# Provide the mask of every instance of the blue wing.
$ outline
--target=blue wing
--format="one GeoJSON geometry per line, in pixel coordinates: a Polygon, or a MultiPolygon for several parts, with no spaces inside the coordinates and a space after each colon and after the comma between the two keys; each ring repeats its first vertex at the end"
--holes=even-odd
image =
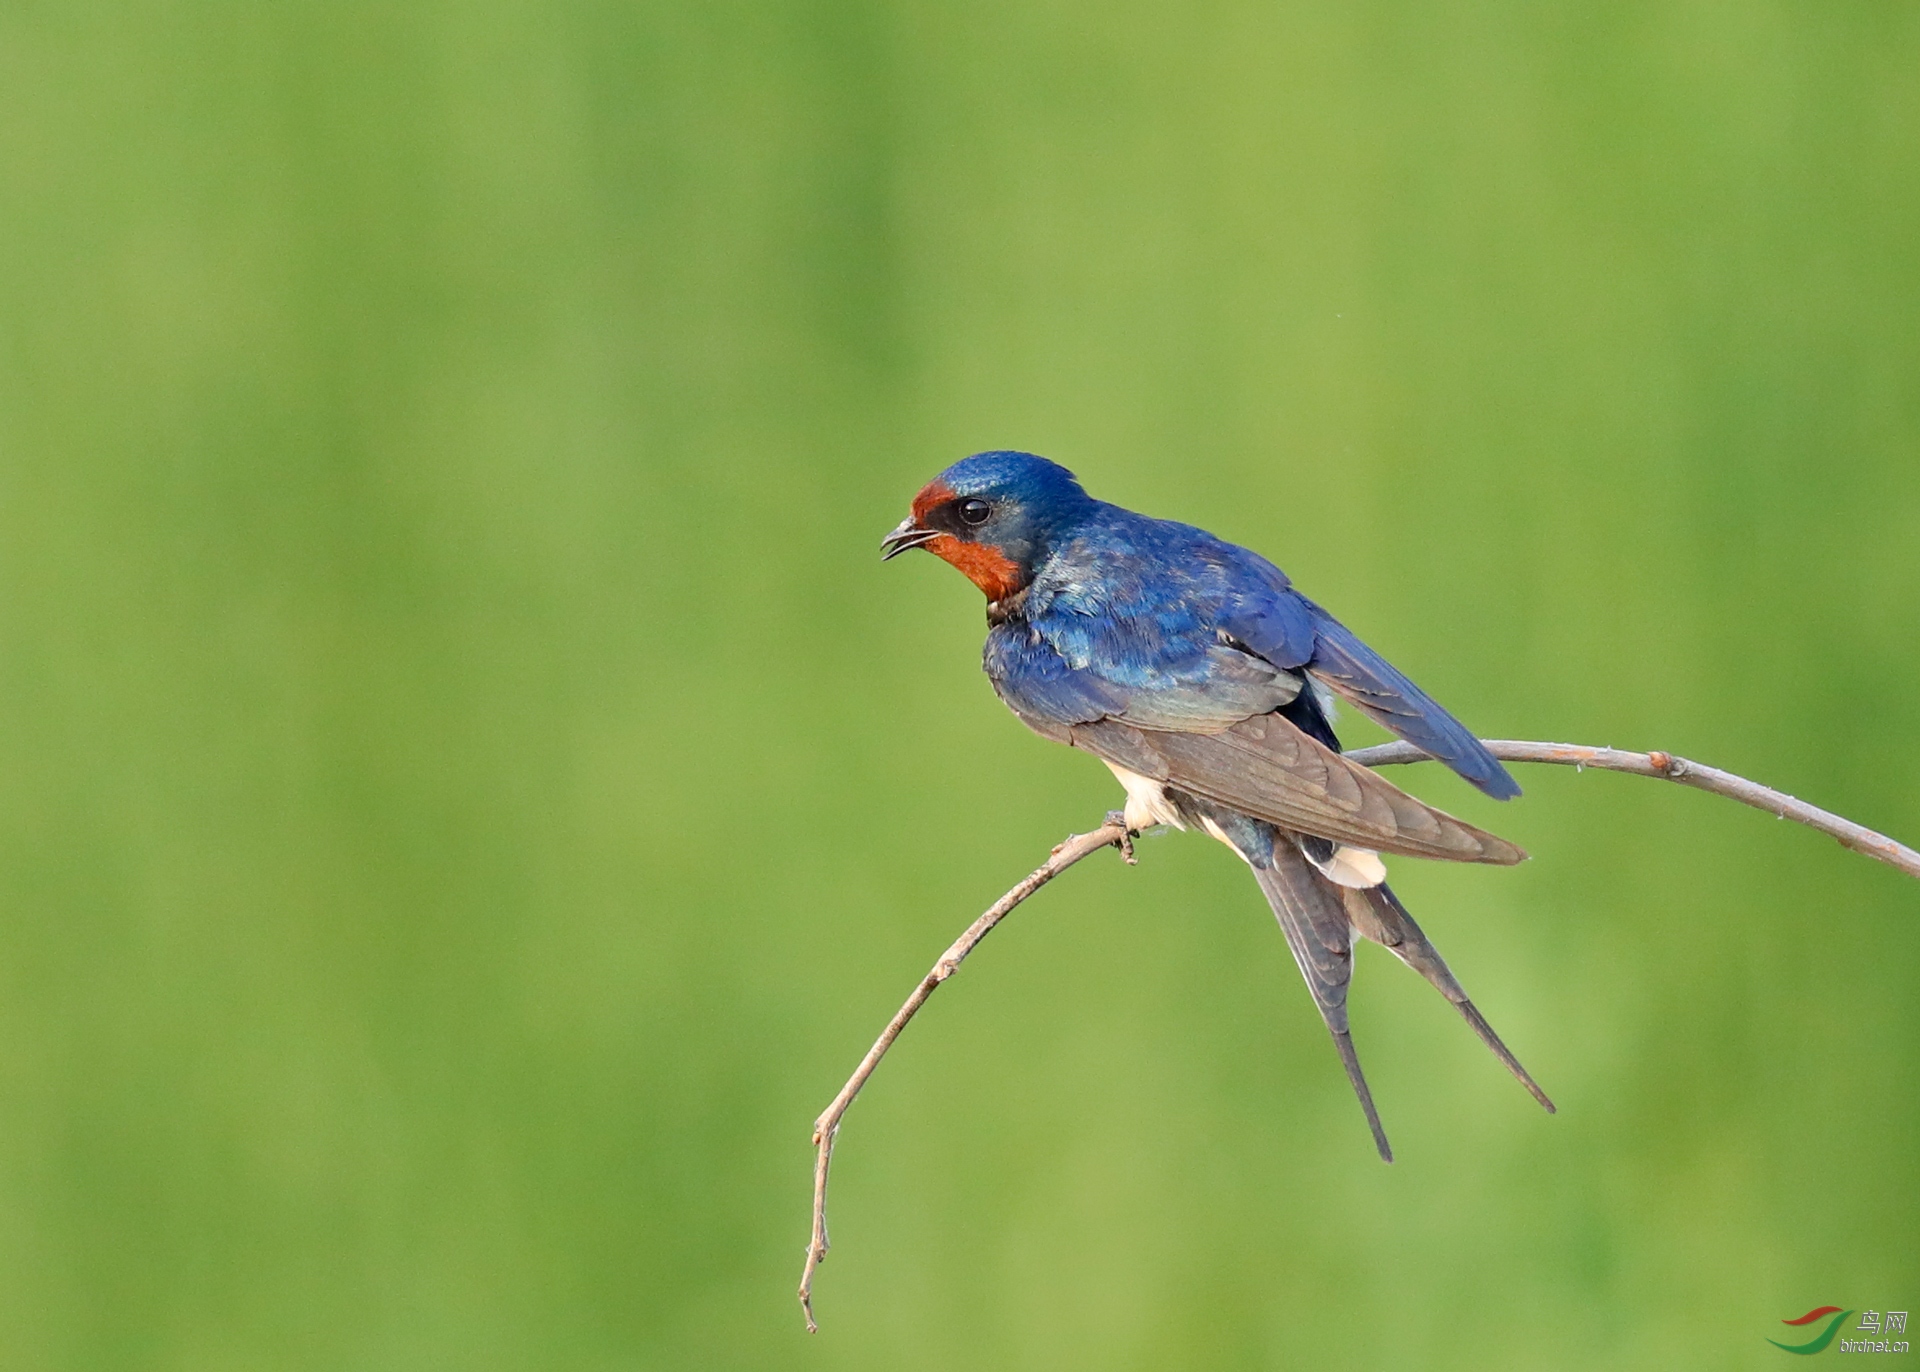
{"type": "Polygon", "coordinates": [[[1222,607],[1216,621],[1220,630],[1258,655],[1282,667],[1295,668],[1308,664],[1316,649],[1316,625],[1306,600],[1287,586],[1284,575],[1271,568],[1280,581],[1279,587],[1264,586],[1241,594],[1222,607]]]}
{"type": "Polygon", "coordinates": [[[1303,667],[1378,723],[1442,761],[1483,792],[1502,800],[1521,794],[1512,777],[1470,731],[1326,611],[1293,589],[1284,573],[1256,555],[1237,548],[1250,585],[1220,610],[1219,628],[1252,651],[1283,667],[1303,667]]]}
{"type": "Polygon", "coordinates": [[[1424,750],[1490,796],[1504,800],[1520,795],[1520,788],[1504,767],[1469,730],[1354,634],[1315,603],[1294,593],[1313,619],[1315,647],[1305,669],[1382,726],[1424,750]]]}

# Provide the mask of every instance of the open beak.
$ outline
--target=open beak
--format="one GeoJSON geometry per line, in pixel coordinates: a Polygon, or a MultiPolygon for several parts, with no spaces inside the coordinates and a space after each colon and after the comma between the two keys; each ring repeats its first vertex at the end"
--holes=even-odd
{"type": "Polygon", "coordinates": [[[882,561],[889,560],[903,552],[923,545],[940,536],[940,530],[931,530],[918,526],[910,516],[897,526],[882,540],[882,561]]]}

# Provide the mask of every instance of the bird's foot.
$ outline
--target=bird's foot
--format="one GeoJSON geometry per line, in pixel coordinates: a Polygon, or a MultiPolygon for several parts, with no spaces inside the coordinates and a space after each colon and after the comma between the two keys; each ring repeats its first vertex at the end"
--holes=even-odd
{"type": "Polygon", "coordinates": [[[1113,843],[1120,851],[1124,861],[1129,865],[1137,865],[1133,842],[1134,832],[1128,827],[1124,810],[1112,810],[1107,813],[1105,822],[1109,825],[1118,825],[1122,831],[1120,836],[1113,843]]]}

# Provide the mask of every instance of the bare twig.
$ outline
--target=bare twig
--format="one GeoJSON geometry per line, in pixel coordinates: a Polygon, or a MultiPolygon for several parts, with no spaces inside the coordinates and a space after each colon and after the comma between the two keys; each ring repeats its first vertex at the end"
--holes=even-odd
{"type": "MultiPolygon", "coordinates": [[[[1846,847],[1920,879],[1920,853],[1868,828],[1737,775],[1657,750],[1645,753],[1547,742],[1487,740],[1484,745],[1502,761],[1545,763],[1595,768],[1669,780],[1735,800],[1824,833],[1846,847]]],[[[1370,767],[1431,760],[1425,752],[1403,741],[1353,751],[1348,757],[1370,767]]]]}
{"type": "MultiPolygon", "coordinates": [[[[934,991],[996,925],[1049,880],[1100,849],[1117,845],[1129,863],[1133,862],[1131,836],[1120,813],[1114,811],[1099,830],[1071,837],[1053,850],[1048,862],[1024,879],[981,916],[950,946],[898,1011],[842,1089],[816,1121],[813,1138],[816,1149],[812,1231],[798,1293],[810,1333],[817,1330],[810,1305],[813,1275],[827,1254],[826,1195],[832,1148],[842,1117],[899,1034],[934,991]]],[[[1500,760],[1591,767],[1669,780],[1727,797],[1825,833],[1845,846],[1920,879],[1920,853],[1865,827],[1733,774],[1660,751],[1644,753],[1546,742],[1488,740],[1485,745],[1500,760]]],[[[1354,751],[1351,760],[1373,767],[1431,760],[1428,754],[1408,743],[1396,742],[1354,751]]]]}
{"type": "Polygon", "coordinates": [[[812,1231],[798,1293],[809,1332],[817,1331],[811,1308],[811,1286],[814,1273],[830,1247],[826,1227],[826,1193],[833,1145],[842,1117],[896,1038],[939,985],[955,973],[963,960],[999,922],[1050,880],[1091,854],[1110,846],[1120,847],[1126,860],[1132,864],[1131,836],[1120,813],[1114,812],[1102,827],[1088,834],[1071,836],[1053,850],[1048,860],[988,909],[948,948],[894,1016],[845,1085],[815,1123],[813,1140],[816,1147],[812,1231]]]}

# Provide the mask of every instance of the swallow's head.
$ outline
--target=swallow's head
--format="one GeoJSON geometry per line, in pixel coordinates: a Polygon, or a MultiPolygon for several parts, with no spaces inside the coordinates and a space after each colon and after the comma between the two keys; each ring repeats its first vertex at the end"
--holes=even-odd
{"type": "Polygon", "coordinates": [[[976,454],[950,466],[916,495],[909,515],[882,541],[883,560],[915,547],[923,547],[961,570],[994,602],[1024,590],[1052,537],[1077,520],[1093,504],[1070,471],[1046,459],[1021,452],[996,451],[976,454]]]}

